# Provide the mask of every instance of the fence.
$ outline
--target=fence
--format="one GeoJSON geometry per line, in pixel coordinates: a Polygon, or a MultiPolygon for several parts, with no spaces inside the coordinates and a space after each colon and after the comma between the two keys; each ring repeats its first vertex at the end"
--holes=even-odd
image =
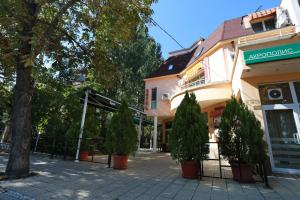
{"type": "MultiPolygon", "coordinates": [[[[31,145],[32,152],[37,152],[50,154],[51,158],[57,157],[61,157],[65,160],[75,160],[78,138],[68,138],[63,136],[59,137],[52,136],[46,135],[38,135],[33,138],[31,145]]],[[[81,147],[85,147],[89,154],[88,159],[84,161],[86,161],[98,163],[102,164],[106,164],[110,167],[111,160],[111,156],[107,152],[104,146],[104,138],[83,138],[81,142],[81,147]]]]}
{"type": "MultiPolygon", "coordinates": [[[[207,144],[209,145],[210,151],[210,155],[206,158],[203,159],[200,163],[200,179],[202,179],[202,177],[206,177],[226,179],[229,178],[231,179],[233,177],[227,177],[223,175],[223,170],[224,168],[228,168],[232,167],[228,164],[225,164],[226,160],[221,157],[220,150],[220,146],[219,142],[208,142],[207,144]],[[218,167],[217,171],[219,171],[219,176],[216,176],[214,172],[217,170],[215,169],[213,169],[213,173],[211,175],[205,174],[204,165],[205,161],[206,163],[208,161],[214,161],[218,163],[218,167]],[[210,157],[211,154],[213,154],[216,153],[218,154],[214,157],[210,157]],[[216,149],[212,148],[213,143],[214,144],[216,145],[216,149]]],[[[254,173],[260,177],[260,180],[255,180],[257,181],[264,182],[267,188],[271,187],[269,185],[267,174],[266,163],[266,161],[262,159],[261,158],[261,162],[256,165],[254,169],[254,173]]],[[[239,164],[239,170],[242,177],[241,168],[239,164]]]]}

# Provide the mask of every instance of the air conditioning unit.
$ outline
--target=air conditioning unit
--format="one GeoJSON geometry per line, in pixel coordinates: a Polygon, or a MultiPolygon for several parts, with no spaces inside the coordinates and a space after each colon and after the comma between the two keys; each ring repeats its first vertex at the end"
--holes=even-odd
{"type": "Polygon", "coordinates": [[[162,100],[170,100],[170,96],[169,93],[164,93],[162,96],[162,100]]]}
{"type": "Polygon", "coordinates": [[[277,19],[276,22],[276,28],[281,28],[289,25],[290,23],[291,25],[290,20],[287,12],[288,11],[281,8],[279,6],[276,10],[276,16],[277,14],[276,19],[277,19]]]}
{"type": "Polygon", "coordinates": [[[268,99],[271,100],[282,100],[283,98],[283,96],[281,88],[272,88],[274,89],[269,89],[267,90],[268,94],[268,99]]]}

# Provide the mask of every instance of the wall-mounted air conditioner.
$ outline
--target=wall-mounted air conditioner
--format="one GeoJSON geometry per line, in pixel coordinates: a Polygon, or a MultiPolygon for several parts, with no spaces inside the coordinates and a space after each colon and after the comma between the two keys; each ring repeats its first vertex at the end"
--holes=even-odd
{"type": "Polygon", "coordinates": [[[170,100],[170,96],[169,93],[164,93],[162,96],[162,100],[170,100]]]}
{"type": "Polygon", "coordinates": [[[287,26],[291,24],[290,21],[287,11],[288,10],[281,9],[283,8],[278,7],[276,10],[276,28],[281,28],[287,26]]]}
{"type": "Polygon", "coordinates": [[[283,96],[281,88],[275,88],[271,89],[268,89],[268,99],[271,100],[282,100],[283,98],[283,96]]]}

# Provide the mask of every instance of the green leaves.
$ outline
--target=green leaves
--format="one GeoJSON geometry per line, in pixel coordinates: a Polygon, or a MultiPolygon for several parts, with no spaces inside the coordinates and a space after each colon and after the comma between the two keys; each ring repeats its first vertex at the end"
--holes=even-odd
{"type": "Polygon", "coordinates": [[[230,160],[240,160],[249,164],[254,164],[259,162],[266,157],[266,146],[263,140],[263,131],[261,128],[260,122],[257,120],[253,112],[249,110],[247,106],[243,103],[239,103],[233,96],[227,104],[222,117],[220,127],[220,132],[221,154],[226,157],[230,160]]]}
{"type": "Polygon", "coordinates": [[[132,114],[128,107],[128,106],[127,102],[123,99],[120,106],[118,110],[113,116],[110,123],[108,134],[106,140],[106,146],[109,152],[113,154],[120,155],[127,155],[131,153],[135,152],[137,145],[137,132],[134,126],[132,114]]]}
{"type": "Polygon", "coordinates": [[[172,132],[170,135],[169,140],[171,152],[172,157],[180,162],[195,160],[195,161],[199,161],[205,157],[209,151],[207,144],[208,140],[208,128],[206,125],[205,119],[202,113],[201,114],[201,109],[197,102],[194,94],[192,93],[190,94],[186,93],[184,98],[181,103],[176,112],[174,121],[173,122],[172,132]]]}

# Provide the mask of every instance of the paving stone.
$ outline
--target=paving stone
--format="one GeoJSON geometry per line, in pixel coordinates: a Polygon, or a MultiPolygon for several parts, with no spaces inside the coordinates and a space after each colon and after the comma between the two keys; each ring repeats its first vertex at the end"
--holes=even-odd
{"type": "MultiPolygon", "coordinates": [[[[106,168],[106,166],[95,163],[85,162],[75,163],[72,161],[64,161],[56,159],[50,159],[44,155],[35,155],[31,157],[31,169],[39,172],[40,175],[24,179],[0,182],[1,186],[5,189],[0,190],[0,200],[16,200],[21,198],[3,192],[7,190],[14,191],[21,195],[38,200],[63,199],[82,200],[86,199],[91,200],[155,200],[216,200],[223,199],[233,200],[250,199],[260,200],[264,199],[269,200],[296,200],[300,199],[300,182],[297,178],[275,177],[270,177],[270,184],[273,189],[266,189],[263,183],[247,184],[241,184],[230,179],[222,179],[203,177],[203,180],[189,180],[181,178],[180,167],[172,160],[168,154],[139,154],[135,157],[130,157],[129,170],[119,171],[106,168]]],[[[0,159],[0,169],[4,171],[7,160],[3,155],[0,159]]],[[[206,163],[206,167],[210,169],[209,173],[217,175],[218,169],[214,166],[210,168],[210,164],[206,163]]],[[[223,173],[230,177],[230,170],[224,170],[223,173]]]]}

